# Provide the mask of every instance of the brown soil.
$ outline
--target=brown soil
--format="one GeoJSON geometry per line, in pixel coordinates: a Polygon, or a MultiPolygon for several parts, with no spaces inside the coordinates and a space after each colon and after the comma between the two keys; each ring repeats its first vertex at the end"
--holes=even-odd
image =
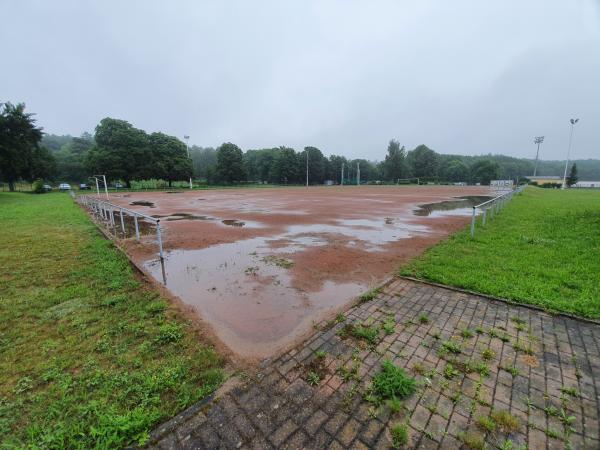
{"type": "MultiPolygon", "coordinates": [[[[178,195],[163,193],[132,193],[125,196],[112,196],[111,202],[143,213],[162,217],[160,222],[167,259],[167,289],[196,311],[197,315],[213,326],[216,334],[235,352],[248,359],[258,359],[278,353],[312,331],[312,323],[333,315],[348,304],[357,293],[381,282],[402,264],[468,223],[471,217],[450,212],[428,216],[415,215],[418,205],[455,200],[458,196],[493,195],[487,188],[444,186],[349,186],[333,187],[221,190],[183,192],[178,195]],[[210,253],[200,252],[192,265],[189,259],[182,265],[177,264],[178,250],[191,251],[211,248],[210,253]],[[272,253],[293,263],[284,269],[267,264],[264,257],[272,253]],[[244,247],[238,259],[232,251],[240,252],[236,243],[256,245],[258,255],[255,270],[252,249],[244,247]],[[224,275],[212,266],[221,258],[226,258],[224,275]],[[253,268],[250,274],[241,267],[232,272],[235,261],[253,268]],[[144,206],[133,202],[150,202],[153,206],[144,206]],[[191,273],[186,279],[181,273],[191,273]],[[216,271],[207,276],[208,269],[216,271]]],[[[156,259],[157,251],[153,234],[148,234],[139,243],[132,239],[121,241],[136,264],[158,279],[147,261],[156,259]]]]}

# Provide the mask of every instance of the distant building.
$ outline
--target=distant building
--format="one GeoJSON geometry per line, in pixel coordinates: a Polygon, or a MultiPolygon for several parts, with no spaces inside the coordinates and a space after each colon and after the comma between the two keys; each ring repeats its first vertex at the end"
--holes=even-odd
{"type": "Polygon", "coordinates": [[[572,187],[577,188],[600,188],[600,181],[578,181],[577,183],[572,186],[572,187]]]}
{"type": "Polygon", "coordinates": [[[510,180],[491,180],[490,183],[490,187],[500,189],[512,189],[514,184],[512,179],[508,179],[510,180]]]}
{"type": "Polygon", "coordinates": [[[538,185],[558,183],[562,184],[562,177],[558,176],[528,176],[527,179],[529,179],[531,183],[535,183],[538,185]]]}

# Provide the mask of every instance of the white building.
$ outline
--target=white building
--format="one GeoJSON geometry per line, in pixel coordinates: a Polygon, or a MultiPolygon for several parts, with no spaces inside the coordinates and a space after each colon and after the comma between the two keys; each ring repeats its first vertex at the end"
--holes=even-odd
{"type": "Polygon", "coordinates": [[[600,181],[578,181],[577,183],[572,186],[572,187],[577,188],[600,188],[600,181]]]}

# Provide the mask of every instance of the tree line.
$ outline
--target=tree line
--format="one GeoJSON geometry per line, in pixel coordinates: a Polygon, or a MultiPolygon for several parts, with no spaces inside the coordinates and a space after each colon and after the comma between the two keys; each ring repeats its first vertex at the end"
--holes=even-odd
{"type": "MultiPolygon", "coordinates": [[[[488,184],[491,179],[517,179],[529,176],[533,171],[533,160],[497,155],[468,156],[440,154],[422,144],[409,151],[393,138],[388,144],[385,159],[379,162],[365,159],[351,159],[338,155],[325,156],[319,148],[308,146],[299,151],[285,146],[242,151],[237,145],[227,142],[216,148],[192,146],[188,151],[185,144],[176,137],[159,132],[149,133],[133,126],[125,120],[104,117],[96,127],[94,134],[84,133],[78,137],[44,134],[31,113],[26,113],[24,104],[0,103],[0,180],[7,182],[12,190],[16,181],[38,179],[85,182],[94,174],[106,174],[110,181],[123,181],[129,188],[134,180],[160,179],[168,183],[193,177],[198,181],[214,184],[228,184],[244,182],[254,182],[280,184],[302,184],[306,182],[307,164],[309,184],[322,184],[329,181],[335,184],[378,183],[396,183],[400,180],[419,178],[424,182],[462,182],[488,184]]],[[[580,179],[600,180],[600,161],[596,160],[577,161],[580,179]]],[[[538,175],[560,174],[561,161],[539,161],[538,175]]]]}

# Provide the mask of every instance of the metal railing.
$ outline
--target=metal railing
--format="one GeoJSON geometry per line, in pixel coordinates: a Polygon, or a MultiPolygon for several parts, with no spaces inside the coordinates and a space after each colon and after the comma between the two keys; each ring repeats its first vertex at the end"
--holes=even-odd
{"type": "Polygon", "coordinates": [[[521,185],[515,189],[507,192],[487,201],[472,207],[472,214],[470,232],[471,238],[474,238],[475,234],[475,228],[478,208],[482,213],[481,225],[485,227],[488,213],[489,211],[489,219],[493,220],[494,216],[497,215],[512,198],[516,194],[520,194],[525,189],[526,185],[521,185]]]}
{"type": "Polygon", "coordinates": [[[72,195],[75,200],[82,206],[88,210],[100,225],[104,225],[109,233],[112,233],[115,238],[127,239],[134,238],[139,242],[142,234],[142,224],[150,222],[155,228],[155,232],[162,272],[163,282],[166,286],[166,278],[163,249],[162,232],[159,218],[153,217],[91,196],[85,195],[76,196],[72,195]]]}

